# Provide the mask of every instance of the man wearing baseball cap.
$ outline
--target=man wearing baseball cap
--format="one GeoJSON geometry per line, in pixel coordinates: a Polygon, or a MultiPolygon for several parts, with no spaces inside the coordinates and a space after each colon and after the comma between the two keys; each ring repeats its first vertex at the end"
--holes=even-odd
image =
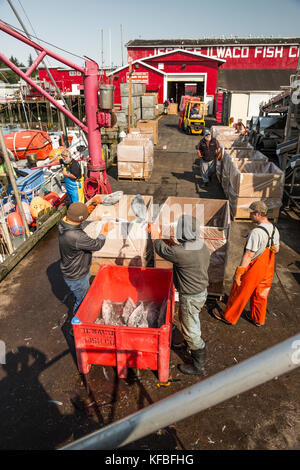
{"type": "Polygon", "coordinates": [[[200,166],[200,175],[202,178],[202,182],[204,186],[208,186],[210,180],[215,173],[216,169],[216,160],[220,158],[221,154],[221,150],[219,142],[214,138],[212,138],[211,133],[209,129],[204,129],[203,133],[203,137],[200,141],[196,148],[199,157],[195,160],[194,165],[200,166]]]}
{"type": "Polygon", "coordinates": [[[236,269],[233,283],[227,304],[222,313],[215,308],[212,312],[215,318],[231,325],[236,324],[244,309],[250,299],[250,315],[246,315],[248,320],[258,327],[264,325],[265,321],[267,306],[267,299],[271,286],[274,273],[275,255],[279,250],[279,233],[277,228],[268,220],[267,215],[268,209],[266,205],[263,201],[255,201],[249,207],[251,220],[258,225],[249,233],[240,265],[236,269]]]}
{"type": "Polygon", "coordinates": [[[101,232],[96,239],[93,239],[86,234],[82,228],[82,224],[87,218],[89,214],[87,206],[80,202],[75,202],[69,206],[66,217],[62,219],[59,225],[59,246],[61,257],[60,267],[65,281],[75,298],[75,302],[73,310],[75,315],[90,286],[89,281],[89,274],[92,257],[92,252],[100,250],[103,246],[105,242],[107,234],[112,228],[112,223],[108,222],[104,225],[101,232]]]}

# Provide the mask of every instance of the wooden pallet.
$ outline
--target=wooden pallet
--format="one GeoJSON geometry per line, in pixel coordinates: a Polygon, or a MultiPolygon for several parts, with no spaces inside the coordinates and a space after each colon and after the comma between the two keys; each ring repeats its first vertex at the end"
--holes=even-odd
{"type": "Polygon", "coordinates": [[[137,181],[144,180],[142,181],[148,182],[150,179],[152,175],[152,172],[151,174],[137,177],[138,176],[128,175],[118,175],[117,180],[119,181],[121,179],[131,180],[132,182],[137,181]]]}

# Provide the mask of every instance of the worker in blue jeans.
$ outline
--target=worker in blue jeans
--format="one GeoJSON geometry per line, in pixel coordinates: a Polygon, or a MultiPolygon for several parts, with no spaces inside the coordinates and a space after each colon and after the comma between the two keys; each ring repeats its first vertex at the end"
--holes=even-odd
{"type": "Polygon", "coordinates": [[[173,263],[173,272],[174,284],[179,294],[179,321],[182,334],[191,353],[192,364],[180,364],[179,369],[183,374],[196,375],[203,375],[205,371],[206,350],[204,341],[201,335],[200,319],[199,314],[206,301],[207,296],[208,276],[208,269],[210,261],[210,254],[208,249],[203,240],[200,239],[200,227],[198,221],[195,217],[183,214],[178,220],[176,232],[176,238],[178,243],[167,243],[161,239],[159,232],[156,226],[151,223],[152,238],[154,238],[154,248],[156,253],[161,257],[173,263]]]}
{"type": "Polygon", "coordinates": [[[59,246],[61,257],[60,267],[65,281],[74,296],[75,302],[73,310],[74,315],[75,315],[90,286],[89,281],[89,274],[92,257],[92,252],[100,250],[103,246],[105,242],[107,234],[113,227],[111,222],[107,222],[103,227],[100,233],[96,239],[89,237],[84,231],[82,225],[87,218],[89,213],[86,205],[80,202],[75,202],[69,206],[66,216],[59,224],[59,246]]]}

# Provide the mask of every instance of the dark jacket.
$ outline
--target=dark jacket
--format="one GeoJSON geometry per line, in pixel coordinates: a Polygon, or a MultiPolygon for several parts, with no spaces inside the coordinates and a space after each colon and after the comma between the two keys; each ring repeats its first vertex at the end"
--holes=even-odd
{"type": "Polygon", "coordinates": [[[218,142],[215,138],[211,138],[211,139],[208,146],[205,138],[203,138],[196,147],[200,152],[204,161],[211,161],[216,159],[220,146],[218,142]]]}
{"type": "Polygon", "coordinates": [[[176,238],[181,244],[169,247],[164,241],[158,239],[154,241],[154,248],[157,254],[168,261],[173,262],[173,268],[174,284],[179,293],[189,295],[198,294],[204,291],[208,285],[208,269],[210,261],[210,253],[203,239],[200,239],[199,227],[198,223],[195,231],[196,218],[185,215],[180,217],[178,221],[176,238]],[[182,224],[183,219],[186,223],[182,224]]]}
{"type": "Polygon", "coordinates": [[[92,257],[92,252],[100,250],[103,246],[106,240],[105,236],[101,235],[96,239],[90,238],[83,230],[81,225],[73,225],[62,220],[60,223],[58,228],[59,232],[59,246],[61,258],[60,267],[64,278],[71,280],[77,280],[81,279],[87,275],[90,268],[92,257]]]}
{"type": "Polygon", "coordinates": [[[64,165],[64,166],[77,180],[81,178],[82,174],[80,165],[76,160],[72,159],[70,163],[66,164],[63,160],[64,159],[60,159],[60,163],[64,165]]]}

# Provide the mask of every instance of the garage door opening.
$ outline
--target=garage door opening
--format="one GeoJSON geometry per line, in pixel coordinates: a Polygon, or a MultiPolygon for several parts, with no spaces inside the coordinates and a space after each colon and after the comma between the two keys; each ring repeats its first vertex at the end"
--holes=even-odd
{"type": "Polygon", "coordinates": [[[185,95],[196,96],[200,96],[202,101],[204,97],[204,81],[198,82],[194,82],[172,81],[168,81],[167,92],[167,99],[171,100],[173,98],[174,102],[179,104],[181,100],[181,96],[185,95]]]}

